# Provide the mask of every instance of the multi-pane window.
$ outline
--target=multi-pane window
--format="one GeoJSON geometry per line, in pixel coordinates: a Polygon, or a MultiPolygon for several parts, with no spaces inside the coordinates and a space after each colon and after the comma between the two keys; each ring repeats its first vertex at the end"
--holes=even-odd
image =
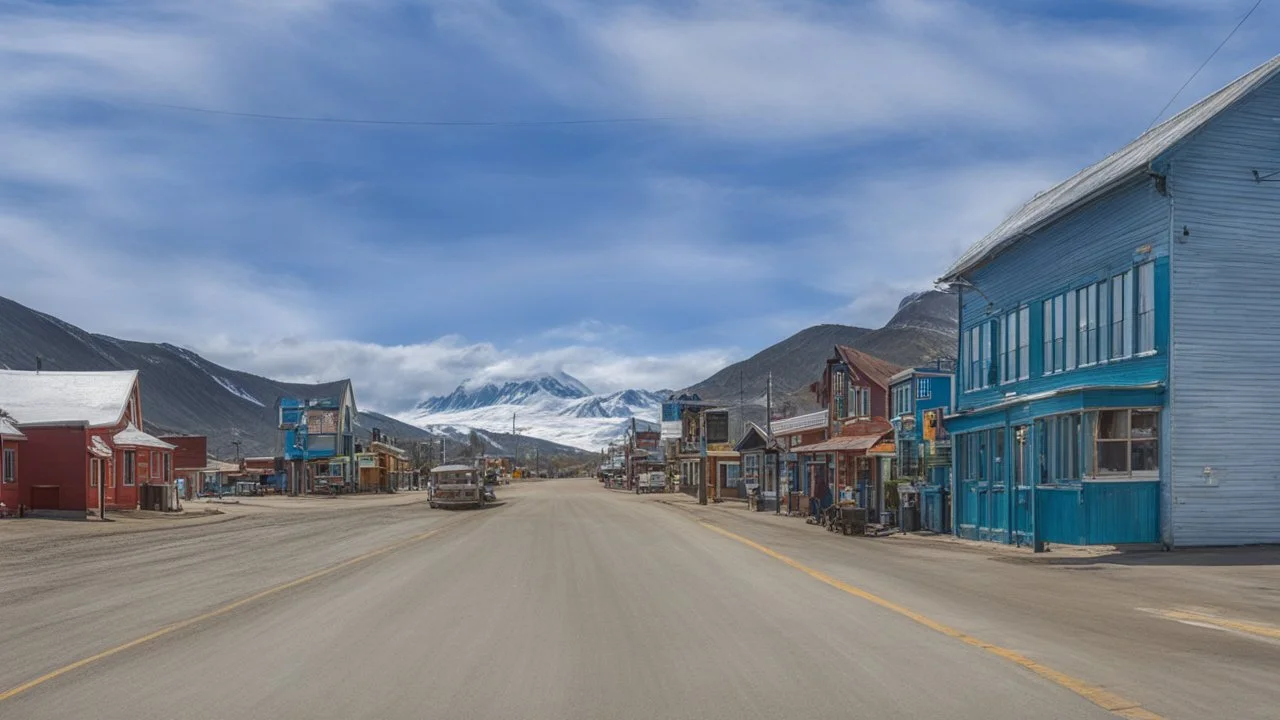
{"type": "Polygon", "coordinates": [[[999,349],[995,343],[1002,339],[999,320],[992,320],[971,328],[963,334],[963,363],[962,372],[965,391],[983,389],[1000,382],[998,370],[1000,364],[999,349]]]}
{"type": "Polygon", "coordinates": [[[1011,382],[1017,378],[1017,332],[1018,328],[1016,320],[1017,315],[1016,311],[1005,315],[1000,342],[1002,354],[1001,382],[1011,382]]]}
{"type": "Polygon", "coordinates": [[[99,482],[99,477],[101,472],[100,467],[101,460],[96,457],[90,459],[90,487],[97,487],[99,482]]]}
{"type": "Polygon", "coordinates": [[[1075,302],[1068,302],[1068,298],[1075,298],[1069,293],[1045,300],[1043,305],[1044,321],[1044,373],[1049,373],[1062,371],[1074,367],[1074,333],[1069,333],[1068,329],[1074,325],[1075,311],[1075,302]]]}
{"type": "Polygon", "coordinates": [[[159,459],[161,454],[157,451],[151,451],[150,456],[149,475],[154,480],[159,480],[161,476],[160,471],[161,471],[159,459]]]}
{"type": "Polygon", "coordinates": [[[1158,471],[1159,412],[1123,409],[1098,412],[1097,441],[1097,474],[1102,475],[1129,475],[1158,471]]]}
{"type": "Polygon", "coordinates": [[[1100,298],[1105,296],[1100,292],[1102,284],[1098,283],[1076,290],[1077,322],[1078,337],[1076,342],[1079,366],[1095,364],[1100,358],[1099,315],[1100,298]]]}
{"type": "Polygon", "coordinates": [[[168,453],[164,453],[162,456],[163,468],[162,482],[167,483],[172,482],[172,455],[168,453]]]}
{"type": "Polygon", "coordinates": [[[1130,318],[1132,314],[1133,296],[1132,273],[1128,271],[1111,277],[1110,359],[1118,359],[1128,357],[1133,354],[1133,333],[1130,318]]]}
{"type": "Polygon", "coordinates": [[[893,406],[890,413],[895,417],[909,412],[913,411],[912,396],[912,383],[908,382],[893,387],[892,398],[893,406]]]}
{"type": "Polygon", "coordinates": [[[931,396],[931,385],[929,377],[923,377],[916,380],[916,399],[929,399],[931,396]]]}
{"type": "Polygon", "coordinates": [[[1155,351],[1155,306],[1154,263],[1149,262],[1138,266],[1136,270],[1136,299],[1137,303],[1135,320],[1136,340],[1136,349],[1138,353],[1155,351]]]}
{"type": "Polygon", "coordinates": [[[870,417],[871,413],[870,405],[871,393],[870,388],[860,388],[859,398],[858,413],[858,417],[870,417]]]}
{"type": "Polygon", "coordinates": [[[0,473],[0,477],[3,483],[16,483],[16,465],[17,463],[16,450],[12,449],[5,449],[3,452],[0,473]]]}
{"type": "Polygon", "coordinates": [[[1016,357],[1017,361],[1017,379],[1027,379],[1029,375],[1030,339],[1030,307],[1023,307],[1018,312],[1018,340],[1016,357]]]}
{"type": "Polygon", "coordinates": [[[1001,374],[1001,382],[1005,383],[1029,377],[1029,322],[1030,308],[1024,307],[1005,314],[1000,339],[1000,353],[1002,361],[1001,374]]]}
{"type": "Polygon", "coordinates": [[[132,486],[135,484],[136,462],[136,456],[135,451],[129,450],[123,452],[123,458],[122,465],[123,477],[122,482],[124,486],[132,486]]]}

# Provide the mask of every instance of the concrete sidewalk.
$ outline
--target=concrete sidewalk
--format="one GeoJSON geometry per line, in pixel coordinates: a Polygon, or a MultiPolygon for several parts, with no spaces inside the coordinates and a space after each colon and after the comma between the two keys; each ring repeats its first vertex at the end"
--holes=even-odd
{"type": "MultiPolygon", "coordinates": [[[[1110,557],[1131,556],[1159,552],[1158,546],[1139,546],[1127,548],[1107,545],[1097,546],[1076,546],[1057,544],[1047,546],[1046,552],[1036,553],[1028,546],[1017,546],[970,540],[951,535],[922,531],[909,533],[893,532],[885,535],[850,538],[850,540],[864,540],[921,546],[987,555],[991,557],[1028,562],[1057,563],[1069,560],[1089,560],[1110,557]]],[[[746,521],[786,527],[803,526],[817,533],[829,533],[823,526],[809,524],[805,516],[794,516],[768,511],[750,511],[745,503],[723,502],[704,506],[707,511],[725,512],[746,521]]],[[[688,509],[701,507],[695,498],[682,494],[655,496],[660,502],[688,509]]],[[[1280,546],[1275,551],[1280,562],[1280,546]]]]}

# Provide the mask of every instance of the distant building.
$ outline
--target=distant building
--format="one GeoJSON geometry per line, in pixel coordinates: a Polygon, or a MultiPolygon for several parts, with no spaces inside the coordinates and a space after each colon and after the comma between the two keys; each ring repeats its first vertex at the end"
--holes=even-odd
{"type": "Polygon", "coordinates": [[[950,443],[942,422],[952,407],[953,362],[940,360],[931,365],[902,370],[890,379],[890,420],[894,429],[895,477],[920,486],[922,528],[938,532],[950,532],[951,465],[950,443]]]}
{"type": "Polygon", "coordinates": [[[845,499],[855,500],[874,517],[885,510],[884,481],[891,476],[893,450],[891,445],[883,446],[882,441],[891,440],[892,427],[886,418],[889,411],[888,391],[890,379],[902,367],[846,346],[836,346],[824,369],[822,379],[811,387],[826,413],[828,428],[826,440],[789,449],[797,455],[801,486],[808,492],[824,483],[830,489],[829,502],[845,499]]]}
{"type": "Polygon", "coordinates": [[[1280,398],[1274,378],[1280,339],[1280,77],[1278,56],[1026,204],[958,259],[941,279],[960,289],[960,328],[957,406],[944,424],[952,437],[957,532],[962,536],[1006,543],[1213,545],[1280,542],[1280,498],[1276,478],[1280,449],[1270,429],[1280,398]]]}
{"type": "Polygon", "coordinates": [[[330,492],[347,492],[356,489],[358,478],[355,462],[356,448],[354,419],[358,412],[351,380],[340,380],[310,389],[306,397],[281,397],[278,402],[279,425],[282,435],[282,453],[288,472],[288,492],[293,493],[330,492]]]}

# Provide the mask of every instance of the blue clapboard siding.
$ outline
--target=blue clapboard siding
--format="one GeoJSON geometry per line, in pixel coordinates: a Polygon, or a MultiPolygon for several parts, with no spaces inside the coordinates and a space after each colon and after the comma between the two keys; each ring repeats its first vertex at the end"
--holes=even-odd
{"type": "Polygon", "coordinates": [[[1044,486],[1036,488],[1036,521],[1040,539],[1046,542],[1066,544],[1086,544],[1081,492],[1080,486],[1044,486]]]}
{"type": "Polygon", "coordinates": [[[1138,482],[1088,482],[1074,485],[1042,486],[1036,489],[1036,516],[1040,538],[1046,542],[1081,545],[1154,543],[1159,541],[1158,511],[1160,499],[1160,484],[1156,481],[1138,482]]]}
{"type": "MultiPolygon", "coordinates": [[[[1170,212],[1170,199],[1158,193],[1152,180],[1144,177],[1131,181],[1101,199],[1032,234],[1030,239],[1016,244],[965,277],[982,292],[961,288],[961,330],[997,317],[1024,304],[1030,304],[1030,378],[968,393],[962,383],[958,386],[957,411],[994,404],[1011,392],[1024,395],[1090,384],[1099,385],[1141,384],[1166,381],[1167,355],[1157,343],[1157,356],[1122,360],[1041,377],[1042,353],[1041,301],[1133,267],[1136,262],[1156,257],[1159,267],[1167,264],[1170,212]],[[1150,245],[1151,255],[1135,258],[1135,250],[1150,245]]],[[[1157,288],[1157,328],[1166,321],[1167,295],[1157,288]]]]}
{"type": "Polygon", "coordinates": [[[1274,79],[1240,103],[1222,114],[1182,147],[1170,154],[1170,190],[1174,204],[1172,258],[1172,404],[1166,460],[1172,471],[1170,530],[1174,544],[1187,545],[1280,542],[1280,445],[1275,436],[1276,417],[1280,412],[1280,223],[1280,182],[1255,182],[1251,170],[1265,174],[1280,171],[1280,81],[1274,79]]]}
{"type": "Polygon", "coordinates": [[[1154,543],[1159,541],[1159,523],[1160,483],[1156,481],[1129,482],[1083,482],[1085,536],[1087,544],[1115,544],[1154,543]]]}

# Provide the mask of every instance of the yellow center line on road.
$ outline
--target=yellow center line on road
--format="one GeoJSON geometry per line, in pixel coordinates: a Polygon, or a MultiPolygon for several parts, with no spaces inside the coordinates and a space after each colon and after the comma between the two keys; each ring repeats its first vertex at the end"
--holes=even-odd
{"type": "Polygon", "coordinates": [[[367,561],[429,538],[461,522],[461,520],[455,520],[436,528],[349,559],[340,563],[269,588],[219,607],[203,614],[173,623],[130,641],[68,664],[0,693],[0,703],[38,686],[79,669],[186,628],[229,613],[242,607],[293,588],[306,584],[367,561]]]}
{"type": "Polygon", "coordinates": [[[983,650],[1032,672],[1076,694],[1101,708],[1127,720],[1164,720],[1161,716],[1142,708],[1140,704],[1105,689],[1051,668],[1013,650],[992,644],[937,621],[896,603],[842,581],[747,538],[704,521],[698,521],[706,528],[754,549],[786,564],[823,583],[900,615],[937,632],[983,650]]]}
{"type": "Polygon", "coordinates": [[[1186,623],[1207,625],[1272,640],[1280,640],[1280,628],[1272,626],[1249,622],[1234,620],[1197,612],[1178,610],[1160,610],[1155,612],[1161,616],[1170,619],[1186,623]]]}

